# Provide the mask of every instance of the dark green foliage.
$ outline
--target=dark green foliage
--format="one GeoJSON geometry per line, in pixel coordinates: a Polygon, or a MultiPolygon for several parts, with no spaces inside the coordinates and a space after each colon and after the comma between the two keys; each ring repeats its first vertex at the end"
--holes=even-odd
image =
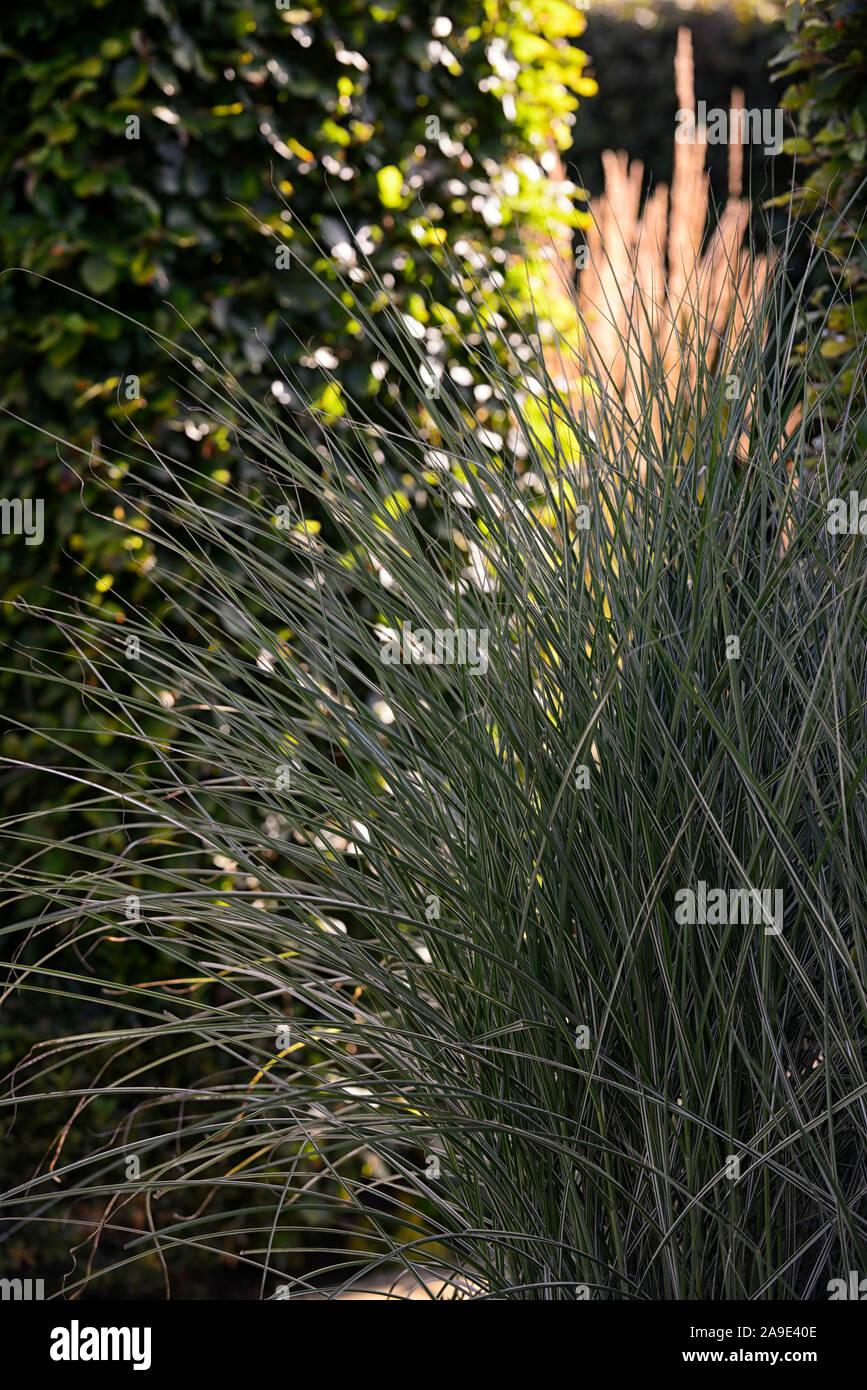
{"type": "Polygon", "coordinates": [[[817,239],[827,254],[829,267],[843,292],[840,304],[830,314],[823,354],[845,370],[842,360],[851,354],[855,338],[853,311],[861,327],[867,325],[867,256],[864,239],[864,221],[867,208],[867,9],[860,0],[804,0],[787,8],[788,43],[778,56],[778,78],[795,79],[782,94],[782,102],[797,118],[798,134],[789,147],[799,158],[797,205],[800,211],[816,215],[817,239]]]}
{"type": "MultiPolygon", "coordinates": [[[[537,96],[524,79],[478,84],[493,71],[486,52],[492,42],[512,40],[499,3],[482,25],[477,5],[448,8],[453,31],[431,51],[434,16],[427,5],[338,3],[312,10],[280,8],[258,0],[241,9],[230,3],[148,0],[134,30],[125,5],[63,5],[19,12],[7,40],[2,169],[4,177],[2,262],[54,277],[175,339],[185,318],[238,375],[263,371],[270,353],[297,366],[310,339],[339,348],[348,387],[363,395],[369,387],[363,367],[350,362],[351,313],[294,265],[277,275],[274,242],[257,234],[257,221],[292,246],[289,216],[315,228],[326,245],[346,240],[341,214],[355,230],[368,226],[381,271],[403,268],[397,301],[425,271],[412,216],[396,217],[419,189],[434,220],[452,240],[485,229],[480,197],[510,154],[528,150],[544,129],[537,96]],[[512,87],[521,103],[510,120],[500,97],[512,87]],[[444,140],[430,137],[428,118],[438,120],[444,140]],[[459,192],[457,179],[479,182],[459,192]]],[[[114,405],[118,377],[134,372],[141,380],[143,421],[170,414],[175,394],[149,340],[128,330],[110,311],[15,275],[3,284],[7,356],[5,403],[38,425],[87,442],[130,405],[114,405]]],[[[556,124],[574,103],[562,84],[581,85],[582,54],[538,39],[561,85],[546,116],[556,124]]]]}
{"type": "MultiPolygon", "coordinates": [[[[0,403],[22,420],[3,420],[4,495],[46,498],[46,542],[30,548],[14,537],[0,548],[0,595],[8,603],[69,589],[110,613],[137,601],[150,553],[145,524],[124,550],[102,520],[99,483],[134,429],[220,480],[228,446],[226,432],[199,433],[194,410],[180,408],[171,366],[154,334],[189,343],[195,332],[237,377],[288,377],[283,402],[320,397],[328,387],[310,353],[319,348],[356,400],[390,395],[374,375],[338,277],[339,261],[296,246],[293,220],[313,229],[327,253],[350,237],[341,217],[358,232],[393,302],[417,318],[438,313],[448,335],[456,291],[429,262],[440,236],[477,242],[481,233],[504,260],[515,233],[507,224],[514,206],[530,224],[552,207],[546,184],[512,172],[511,193],[499,184],[504,165],[554,139],[565,146],[577,92],[593,90],[582,74],[584,55],[567,41],[584,27],[580,14],[555,0],[444,7],[441,19],[424,3],[347,1],[302,9],[255,0],[242,8],[225,0],[149,0],[134,13],[118,0],[92,5],[65,0],[56,6],[19,8],[5,27],[0,202],[0,266],[27,268],[0,278],[4,374],[0,403]],[[426,232],[408,206],[416,192],[437,229],[426,232]],[[292,252],[287,269],[277,269],[278,240],[292,252]],[[57,439],[75,442],[85,453],[58,452],[57,439]]],[[[34,690],[6,674],[7,702],[27,711],[34,690]]],[[[48,636],[7,609],[7,617],[25,644],[48,636]]],[[[55,725],[80,717],[52,701],[37,717],[55,725]]],[[[9,757],[29,756],[27,742],[13,737],[2,750],[9,757]]],[[[42,804],[38,778],[28,773],[28,805],[42,804]]],[[[6,802],[21,805],[16,783],[6,788],[6,802]]],[[[257,472],[240,459],[235,472],[251,479],[257,472]]]]}

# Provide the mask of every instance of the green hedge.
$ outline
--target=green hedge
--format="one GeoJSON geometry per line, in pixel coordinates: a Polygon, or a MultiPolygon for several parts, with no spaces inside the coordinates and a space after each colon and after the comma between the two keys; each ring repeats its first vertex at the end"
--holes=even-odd
{"type": "MultiPolygon", "coordinates": [[[[356,230],[366,226],[380,273],[400,268],[393,297],[404,298],[423,273],[418,229],[406,206],[417,191],[450,241],[489,233],[499,175],[510,155],[541,148],[550,129],[565,148],[576,90],[593,90],[582,74],[584,56],[564,40],[584,23],[567,5],[532,3],[449,6],[447,16],[418,3],[333,3],[310,10],[273,4],[147,0],[134,29],[122,0],[87,5],[62,2],[46,9],[19,9],[6,25],[0,165],[4,181],[1,262],[53,277],[175,338],[181,314],[237,372],[260,373],[271,353],[298,365],[307,339],[340,347],[347,384],[365,392],[364,367],[345,343],[351,315],[310,283],[291,218],[315,229],[328,246],[347,240],[341,216],[356,230]],[[258,235],[257,221],[295,251],[287,270],[276,273],[274,240],[258,235]]],[[[35,424],[86,440],[129,405],[116,405],[117,378],[135,371],[143,391],[135,408],[157,417],[172,414],[173,396],[159,352],[95,304],[13,275],[4,281],[2,302],[7,369],[3,402],[35,424]]],[[[545,189],[522,178],[520,196],[502,198],[529,216],[542,211],[545,189]]],[[[32,436],[20,434],[24,449],[33,453],[32,436]]]]}
{"type": "Polygon", "coordinates": [[[831,309],[824,355],[834,363],[852,352],[854,337],[852,321],[853,306],[861,327],[867,326],[867,248],[864,224],[867,210],[867,10],[861,0],[804,0],[788,6],[786,17],[789,41],[777,58],[778,79],[794,78],[780,99],[797,120],[798,134],[788,147],[798,156],[798,209],[815,218],[819,244],[828,252],[828,265],[842,292],[838,305],[831,309]]]}
{"type": "MultiPolygon", "coordinates": [[[[297,228],[310,228],[328,254],[358,232],[392,300],[420,319],[440,320],[447,351],[460,291],[430,265],[442,237],[452,246],[484,240],[505,266],[500,293],[519,305],[521,287],[508,272],[507,252],[516,245],[512,212],[531,225],[551,215],[554,194],[520,156],[540,154],[551,139],[567,148],[578,95],[592,93],[582,52],[571,43],[585,25],[580,13],[560,0],[486,0],[483,5],[347,0],[306,8],[255,0],[239,7],[233,0],[149,0],[135,13],[119,0],[60,0],[50,7],[18,7],[4,26],[0,156],[0,265],[25,268],[60,284],[13,271],[0,277],[0,318],[5,369],[0,404],[45,434],[7,416],[2,423],[6,497],[42,496],[46,506],[46,541],[35,547],[5,536],[0,544],[0,592],[5,601],[43,599],[51,588],[116,611],[136,599],[149,550],[145,528],[123,548],[99,514],[106,504],[97,486],[80,485],[94,440],[98,479],[123,477],[116,455],[134,429],[210,474],[245,468],[223,434],[200,436],[159,344],[121,315],[179,343],[199,334],[230,370],[260,393],[282,375],[334,405],[321,362],[360,399],[384,397],[394,388],[371,373],[372,347],[362,341],[335,276],[297,228]],[[336,284],[333,298],[304,271],[312,263],[336,284]],[[85,455],[60,452],[54,439],[75,441],[85,455]],[[422,203],[436,228],[427,231],[416,211],[422,203]]],[[[54,697],[49,709],[32,710],[32,686],[5,675],[6,704],[50,723],[77,722],[78,713],[54,697]]],[[[28,743],[13,734],[2,748],[7,756],[27,755],[28,743]]],[[[40,805],[39,779],[27,779],[28,804],[40,805]]],[[[18,614],[22,639],[46,640],[18,614]]],[[[5,799],[20,802],[21,784],[13,778],[5,799]]],[[[280,397],[292,408],[291,384],[280,397]]]]}

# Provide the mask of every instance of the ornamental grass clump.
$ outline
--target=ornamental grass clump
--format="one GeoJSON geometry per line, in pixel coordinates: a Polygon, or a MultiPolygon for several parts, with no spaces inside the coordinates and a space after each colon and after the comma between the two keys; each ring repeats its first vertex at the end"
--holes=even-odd
{"type": "MultiPolygon", "coordinates": [[[[89,1067],[39,1173],[25,1175],[3,1200],[4,1228],[22,1242],[32,1222],[62,1222],[74,1249],[64,1294],[109,1293],[118,1263],[156,1260],[169,1286],[178,1246],[255,1269],[263,1297],[346,1293],[386,1275],[427,1296],[506,1300],[816,1298],[842,1270],[865,1268],[865,770],[867,766],[864,536],[829,533],[828,501],[867,489],[863,461],[843,430],[837,452],[806,468],[822,405],[807,401],[804,365],[819,327],[804,320],[782,248],[752,316],[728,346],[725,377],[699,352],[681,364],[696,389],[687,450],[680,416],[659,406],[652,360],[634,378],[641,433],[630,440],[601,380],[594,415],[558,390],[541,352],[517,354],[490,323],[467,354],[512,425],[483,431],[448,376],[427,391],[424,350],[400,317],[383,334],[361,287],[346,285],[396,387],[393,424],[373,425],[349,399],[339,421],[318,416],[315,441],[274,398],[254,400],[227,375],[200,367],[189,392],[198,413],[231,442],[218,478],[131,441],[113,455],[119,544],[146,524],[158,557],[120,621],[57,599],[41,619],[64,634],[79,680],[30,651],[33,680],[58,684],[89,726],[45,729],[63,803],[74,787],[81,813],[71,876],[51,871],[51,818],[23,812],[4,825],[29,851],[4,877],[7,990],[42,1010],[74,992],[96,1009],[123,1000],[128,1022],[52,1038],[13,1066],[4,1104],[20,1125],[56,1095],[71,1057],[89,1067]],[[125,770],[109,766],[100,743],[109,732],[129,744],[125,770]],[[116,963],[125,951],[143,964],[134,985],[116,963]],[[189,1078],[182,1087],[166,1080],[181,1056],[189,1078]],[[108,1101],[123,1123],[99,1123],[108,1101]],[[782,444],[795,405],[804,418],[782,444]],[[268,481],[254,487],[245,459],[268,481]]],[[[836,405],[845,420],[863,410],[861,381],[836,405]]]]}

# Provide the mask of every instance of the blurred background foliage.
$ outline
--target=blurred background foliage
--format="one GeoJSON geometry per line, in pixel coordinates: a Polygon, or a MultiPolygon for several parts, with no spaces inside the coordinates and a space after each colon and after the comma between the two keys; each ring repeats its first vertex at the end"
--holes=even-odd
{"type": "MultiPolygon", "coordinates": [[[[364,274],[360,252],[368,256],[389,298],[414,319],[444,371],[458,371],[456,345],[472,335],[470,283],[450,274],[441,247],[466,257],[483,251],[486,312],[532,313],[514,218],[541,243],[551,226],[578,225],[567,191],[543,173],[561,150],[574,180],[599,191],[602,149],[626,147],[656,182],[670,178],[675,106],[672,66],[678,24],[694,31],[697,96],[724,107],[734,84],[744,88],[747,106],[777,105],[767,62],[780,51],[814,200],[842,198],[863,173],[864,93],[852,44],[864,44],[861,7],[808,0],[785,33],[775,3],[577,5],[560,0],[483,0],[483,4],[337,1],[306,7],[288,0],[147,0],[133,13],[119,0],[59,0],[51,7],[17,7],[4,24],[0,161],[0,349],[4,496],[45,498],[47,534],[39,547],[12,536],[0,538],[0,583],[9,642],[1,672],[4,708],[29,728],[84,731],[122,764],[126,749],[103,719],[57,685],[29,681],[21,650],[41,647],[61,674],[75,665],[70,637],[28,617],[27,604],[95,605],[117,617],[120,641],[125,608],[153,599],[147,518],[124,538],[110,520],[134,521],[105,487],[124,481],[123,451],[138,436],[220,481],[269,492],[260,466],[234,450],[229,432],[205,432],[157,338],[215,353],[244,384],[314,432],[339,426],[343,389],[384,420],[398,391],[353,317],[338,277],[364,274]],[[330,411],[327,422],[296,415],[306,397],[330,411]]],[[[59,837],[94,819],[71,782],[58,810],[58,780],[38,767],[64,759],[45,739],[15,727],[2,735],[3,758],[35,765],[0,772],[4,811],[32,810],[34,832],[59,837]]],[[[5,1073],[35,1044],[68,1031],[126,1025],[122,1002],[107,994],[105,1011],[88,1021],[73,994],[41,1021],[6,1004],[0,1063],[5,1073]]],[[[238,1249],[179,1253],[171,1273],[176,1297],[258,1296],[238,1249]]],[[[54,1292],[71,1262],[76,1228],[45,1225],[38,1240],[5,1226],[1,1272],[43,1275],[54,1292]]],[[[74,1106],[60,1098],[33,1129],[20,1120],[5,1133],[0,1162],[3,1189],[48,1162],[74,1106]]],[[[145,954],[128,942],[103,942],[89,963],[107,979],[140,980],[145,954]]],[[[155,1260],[127,1265],[111,1277],[111,1297],[164,1296],[164,1272],[155,1260]]],[[[119,1118],[103,1106],[67,1135],[65,1160],[108,1136],[119,1118]]],[[[769,195],[781,191],[761,153],[751,173],[769,195]]],[[[724,150],[710,151],[715,192],[724,197],[724,150]]],[[[71,1090],[92,1078],[71,1056],[66,1079],[71,1090]]],[[[52,863],[58,876],[73,871],[73,858],[58,845],[52,863]]],[[[484,420],[486,403],[458,376],[471,408],[484,420]]],[[[130,1226],[145,1229],[146,1212],[132,1208],[130,1226]]],[[[110,1243],[98,1259],[123,1257],[110,1243]]],[[[863,283],[862,252],[852,282],[863,283]]]]}
{"type": "MultiPolygon", "coordinates": [[[[769,65],[785,39],[782,4],[766,3],[679,3],[675,0],[601,0],[588,11],[590,71],[598,81],[599,97],[582,110],[569,158],[576,179],[594,196],[602,191],[601,153],[607,148],[622,148],[644,163],[647,184],[670,183],[672,175],[676,101],[673,73],[678,28],[686,25],[693,34],[696,100],[705,100],[708,108],[728,109],[733,86],[743,88],[746,107],[768,108],[779,104],[769,65]]],[[[744,174],[747,192],[751,182],[755,197],[774,186],[775,160],[765,155],[761,147],[749,146],[744,174]]],[[[726,196],[726,148],[709,145],[707,162],[715,202],[722,205],[726,196]]],[[[779,176],[785,185],[790,165],[779,176]]]]}
{"type": "MultiPolygon", "coordinates": [[[[854,346],[853,311],[861,328],[867,326],[867,251],[864,222],[867,214],[867,8],[862,0],[801,0],[786,7],[787,40],[775,60],[775,77],[783,89],[780,100],[797,122],[797,133],[787,146],[797,157],[796,206],[801,214],[812,218],[818,243],[826,252],[838,286],[845,291],[829,309],[824,354],[846,382],[858,367],[850,359],[854,346]]],[[[820,303],[832,289],[827,281],[820,290],[820,303]]]]}
{"type": "MultiPolygon", "coordinates": [[[[483,284],[492,313],[501,295],[520,313],[530,301],[516,264],[515,214],[527,228],[574,215],[537,162],[553,147],[568,148],[578,98],[595,90],[576,42],[586,21],[563,0],[496,0],[439,8],[417,3],[333,3],[311,8],[258,0],[241,7],[229,0],[147,0],[133,21],[121,0],[63,0],[46,11],[19,9],[5,26],[0,263],[9,270],[0,280],[3,424],[7,496],[46,498],[46,539],[37,547],[6,536],[0,549],[0,590],[7,605],[71,596],[123,618],[124,605],[144,599],[152,557],[146,516],[123,541],[104,513],[132,520],[102,486],[122,482],[124,449],[139,436],[214,479],[262,486],[260,469],[233,449],[227,431],[209,432],[180,399],[183,370],[166,356],[164,344],[205,345],[237,378],[287,413],[310,398],[336,422],[345,390],[381,414],[397,392],[354,319],[339,275],[358,275],[363,250],[388,297],[413,317],[447,370],[450,344],[471,333],[471,305],[440,263],[440,242],[465,250],[485,247],[492,271],[483,284]]],[[[27,721],[60,728],[82,723],[77,701],[18,677],[12,661],[3,675],[6,704],[27,721]]],[[[4,776],[4,803],[10,807],[52,805],[57,783],[31,771],[4,776]]],[[[19,605],[6,619],[25,647],[55,642],[19,605]]],[[[3,740],[4,756],[41,762],[46,746],[14,731],[3,740]]]]}

